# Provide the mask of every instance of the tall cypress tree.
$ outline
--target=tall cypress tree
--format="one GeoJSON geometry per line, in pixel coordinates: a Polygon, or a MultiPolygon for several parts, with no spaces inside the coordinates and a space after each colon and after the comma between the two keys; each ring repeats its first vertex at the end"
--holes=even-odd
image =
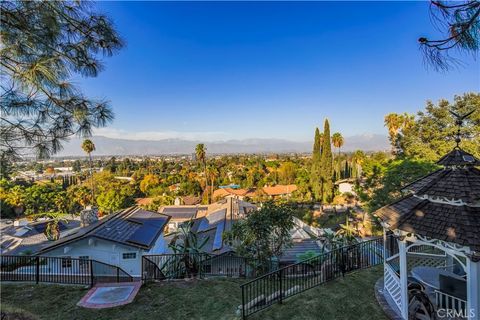
{"type": "Polygon", "coordinates": [[[310,182],[313,195],[314,199],[318,201],[322,199],[321,175],[320,170],[321,172],[321,157],[322,139],[322,135],[317,127],[315,131],[314,144],[313,148],[312,161],[312,165],[310,177],[310,182]]]}
{"type": "Polygon", "coordinates": [[[333,183],[332,179],[333,173],[333,158],[331,148],[331,142],[330,129],[328,119],[326,119],[324,125],[323,139],[321,156],[320,175],[322,183],[322,200],[324,203],[332,201],[333,189],[333,183]]]}

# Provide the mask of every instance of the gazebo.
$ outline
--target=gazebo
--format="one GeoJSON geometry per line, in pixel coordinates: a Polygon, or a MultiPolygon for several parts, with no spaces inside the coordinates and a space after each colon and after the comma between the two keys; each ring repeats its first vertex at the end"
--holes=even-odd
{"type": "Polygon", "coordinates": [[[397,315],[403,319],[464,318],[480,320],[480,170],[475,167],[480,165],[480,161],[459,147],[460,139],[457,135],[457,146],[437,162],[442,168],[402,188],[408,193],[403,198],[376,211],[375,215],[381,219],[384,230],[385,250],[383,295],[397,315]]]}

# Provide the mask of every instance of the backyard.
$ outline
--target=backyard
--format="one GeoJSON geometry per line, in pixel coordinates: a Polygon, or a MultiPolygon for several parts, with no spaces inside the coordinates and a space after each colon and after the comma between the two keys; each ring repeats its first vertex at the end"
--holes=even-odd
{"type": "MultiPolygon", "coordinates": [[[[245,280],[233,279],[210,279],[159,283],[146,285],[142,288],[132,304],[116,308],[101,310],[93,310],[76,307],[77,302],[88,292],[86,288],[71,286],[21,284],[1,284],[1,299],[2,319],[97,319],[151,319],[155,318],[168,319],[239,319],[235,315],[236,307],[241,304],[241,291],[239,285],[245,280]],[[5,311],[9,316],[4,317],[5,311]]],[[[374,285],[376,280],[382,276],[382,266],[352,273],[343,278],[330,282],[286,300],[283,305],[276,305],[251,317],[253,319],[387,319],[374,298],[374,285]]]]}

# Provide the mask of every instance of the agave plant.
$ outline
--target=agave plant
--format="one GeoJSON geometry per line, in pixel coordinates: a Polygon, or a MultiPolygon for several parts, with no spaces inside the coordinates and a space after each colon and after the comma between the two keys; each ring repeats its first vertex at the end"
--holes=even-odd
{"type": "Polygon", "coordinates": [[[174,268],[177,277],[181,275],[188,277],[197,275],[200,269],[201,262],[207,257],[207,254],[202,250],[208,241],[209,237],[199,240],[197,234],[191,230],[195,221],[191,220],[181,225],[177,231],[173,233],[175,241],[171,244],[169,246],[174,253],[173,260],[166,264],[167,265],[174,268]]]}

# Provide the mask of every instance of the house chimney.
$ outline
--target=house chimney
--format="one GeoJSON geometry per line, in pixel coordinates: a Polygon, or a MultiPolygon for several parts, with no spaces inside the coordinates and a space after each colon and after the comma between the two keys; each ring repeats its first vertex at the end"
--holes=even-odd
{"type": "Polygon", "coordinates": [[[82,210],[80,214],[81,226],[85,227],[98,221],[98,209],[95,207],[88,206],[86,209],[82,210]]]}

